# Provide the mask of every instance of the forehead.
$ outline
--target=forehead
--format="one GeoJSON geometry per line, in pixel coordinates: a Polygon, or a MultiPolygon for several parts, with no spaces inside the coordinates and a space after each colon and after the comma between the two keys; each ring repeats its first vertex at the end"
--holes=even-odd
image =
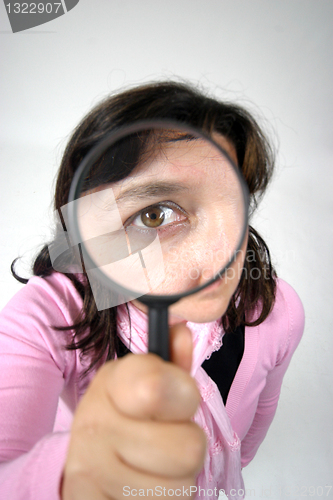
{"type": "MultiPolygon", "coordinates": [[[[126,193],[136,186],[143,184],[161,182],[179,184],[193,190],[211,186],[219,182],[225,177],[227,165],[230,169],[230,164],[219,148],[209,141],[200,138],[200,139],[170,141],[166,143],[156,152],[145,161],[141,163],[131,172],[130,176],[121,181],[113,184],[113,190],[116,198],[127,197],[126,193]]],[[[215,134],[214,139],[223,149],[236,164],[236,150],[231,143],[222,136],[215,134]]]]}

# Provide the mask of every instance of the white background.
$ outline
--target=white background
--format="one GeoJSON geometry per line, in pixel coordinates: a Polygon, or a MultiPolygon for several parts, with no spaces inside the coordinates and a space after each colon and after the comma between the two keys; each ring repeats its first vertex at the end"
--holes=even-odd
{"type": "Polygon", "coordinates": [[[29,277],[29,258],[47,237],[54,178],[68,135],[84,114],[105,95],[125,86],[163,78],[181,78],[202,85],[218,97],[240,102],[254,112],[279,148],[278,166],[274,180],[255,218],[254,225],[268,242],[279,275],[290,283],[299,293],[306,311],[305,334],[285,378],[277,415],[255,459],[243,472],[249,498],[293,499],[312,495],[311,485],[317,489],[314,498],[326,498],[328,485],[333,484],[332,437],[332,310],[332,233],[333,143],[332,139],[333,1],[329,0],[81,0],[73,10],[52,22],[21,33],[12,34],[3,3],[0,4],[1,117],[0,280],[0,308],[21,286],[10,276],[9,267],[12,259],[21,254],[24,258],[18,270],[29,277]]]}

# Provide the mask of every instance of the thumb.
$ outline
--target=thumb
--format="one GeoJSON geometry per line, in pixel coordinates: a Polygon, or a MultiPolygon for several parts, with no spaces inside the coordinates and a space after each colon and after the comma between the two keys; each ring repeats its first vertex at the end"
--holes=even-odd
{"type": "Polygon", "coordinates": [[[192,338],[192,334],[189,328],[183,323],[179,323],[170,327],[170,357],[172,362],[187,372],[191,372],[192,360],[193,345],[192,338]]]}

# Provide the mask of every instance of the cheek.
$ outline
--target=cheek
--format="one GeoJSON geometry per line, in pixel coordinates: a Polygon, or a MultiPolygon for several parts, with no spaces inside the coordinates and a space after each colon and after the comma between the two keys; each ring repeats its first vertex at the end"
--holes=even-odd
{"type": "Polygon", "coordinates": [[[244,267],[244,259],[242,254],[242,257],[236,260],[231,267],[227,269],[223,277],[223,281],[224,281],[229,295],[230,293],[230,299],[235,292],[237,288],[241,278],[244,267]]]}
{"type": "Polygon", "coordinates": [[[229,267],[222,278],[220,284],[216,289],[210,292],[204,290],[181,300],[169,308],[170,324],[174,324],[183,320],[199,323],[204,323],[214,321],[222,317],[227,310],[231,299],[236,290],[242,275],[246,252],[247,242],[247,238],[234,263],[229,267]]]}
{"type": "MultiPolygon", "coordinates": [[[[232,254],[233,250],[231,251],[228,245],[228,239],[222,230],[218,240],[213,247],[211,242],[214,241],[214,235],[203,237],[199,240],[194,237],[187,237],[185,243],[181,242],[176,246],[165,249],[166,245],[162,245],[161,259],[155,259],[156,266],[149,266],[149,275],[150,283],[155,283],[158,285],[151,289],[150,293],[158,295],[177,294],[187,292],[208,282],[222,270],[232,254]],[[159,263],[163,261],[163,266],[159,263]]],[[[147,263],[151,263],[154,259],[147,259],[147,263]]]]}
{"type": "MultiPolygon", "coordinates": [[[[226,271],[219,283],[218,287],[211,291],[202,291],[184,298],[169,307],[169,324],[171,325],[179,323],[185,320],[196,323],[206,323],[215,321],[223,316],[227,310],[231,299],[237,288],[242,274],[246,254],[247,242],[247,238],[236,259],[233,263],[226,271]]],[[[141,310],[147,313],[147,308],[143,305],[136,301],[132,302],[141,310]]]]}

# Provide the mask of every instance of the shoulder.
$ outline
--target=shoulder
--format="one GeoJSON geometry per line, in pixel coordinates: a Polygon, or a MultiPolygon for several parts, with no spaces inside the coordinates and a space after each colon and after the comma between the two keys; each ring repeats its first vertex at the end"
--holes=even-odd
{"type": "Polygon", "coordinates": [[[283,358],[293,353],[301,340],[303,334],[305,321],[305,315],[303,305],[299,296],[292,286],[282,279],[277,279],[276,296],[274,305],[272,311],[266,319],[260,326],[260,330],[274,349],[277,359],[277,363],[281,362],[283,358]]]}
{"type": "Polygon", "coordinates": [[[289,333],[298,334],[304,332],[305,314],[303,305],[299,296],[292,286],[282,279],[277,279],[276,297],[273,311],[277,314],[283,313],[288,320],[288,329],[289,333]]]}
{"type": "Polygon", "coordinates": [[[64,275],[60,273],[54,272],[50,276],[42,277],[35,276],[15,294],[3,309],[2,311],[5,315],[9,311],[23,314],[28,313],[31,317],[37,312],[43,316],[62,315],[65,323],[70,324],[75,320],[82,307],[82,300],[73,283],[64,275]]]}
{"type": "Polygon", "coordinates": [[[68,327],[74,323],[82,309],[82,299],[71,281],[65,276],[60,273],[54,273],[46,278],[32,277],[12,298],[3,309],[0,314],[0,343],[2,352],[20,354],[35,359],[48,359],[50,355],[61,369],[64,370],[71,354],[63,349],[68,343],[71,331],[59,331],[54,327],[68,327]]]}

